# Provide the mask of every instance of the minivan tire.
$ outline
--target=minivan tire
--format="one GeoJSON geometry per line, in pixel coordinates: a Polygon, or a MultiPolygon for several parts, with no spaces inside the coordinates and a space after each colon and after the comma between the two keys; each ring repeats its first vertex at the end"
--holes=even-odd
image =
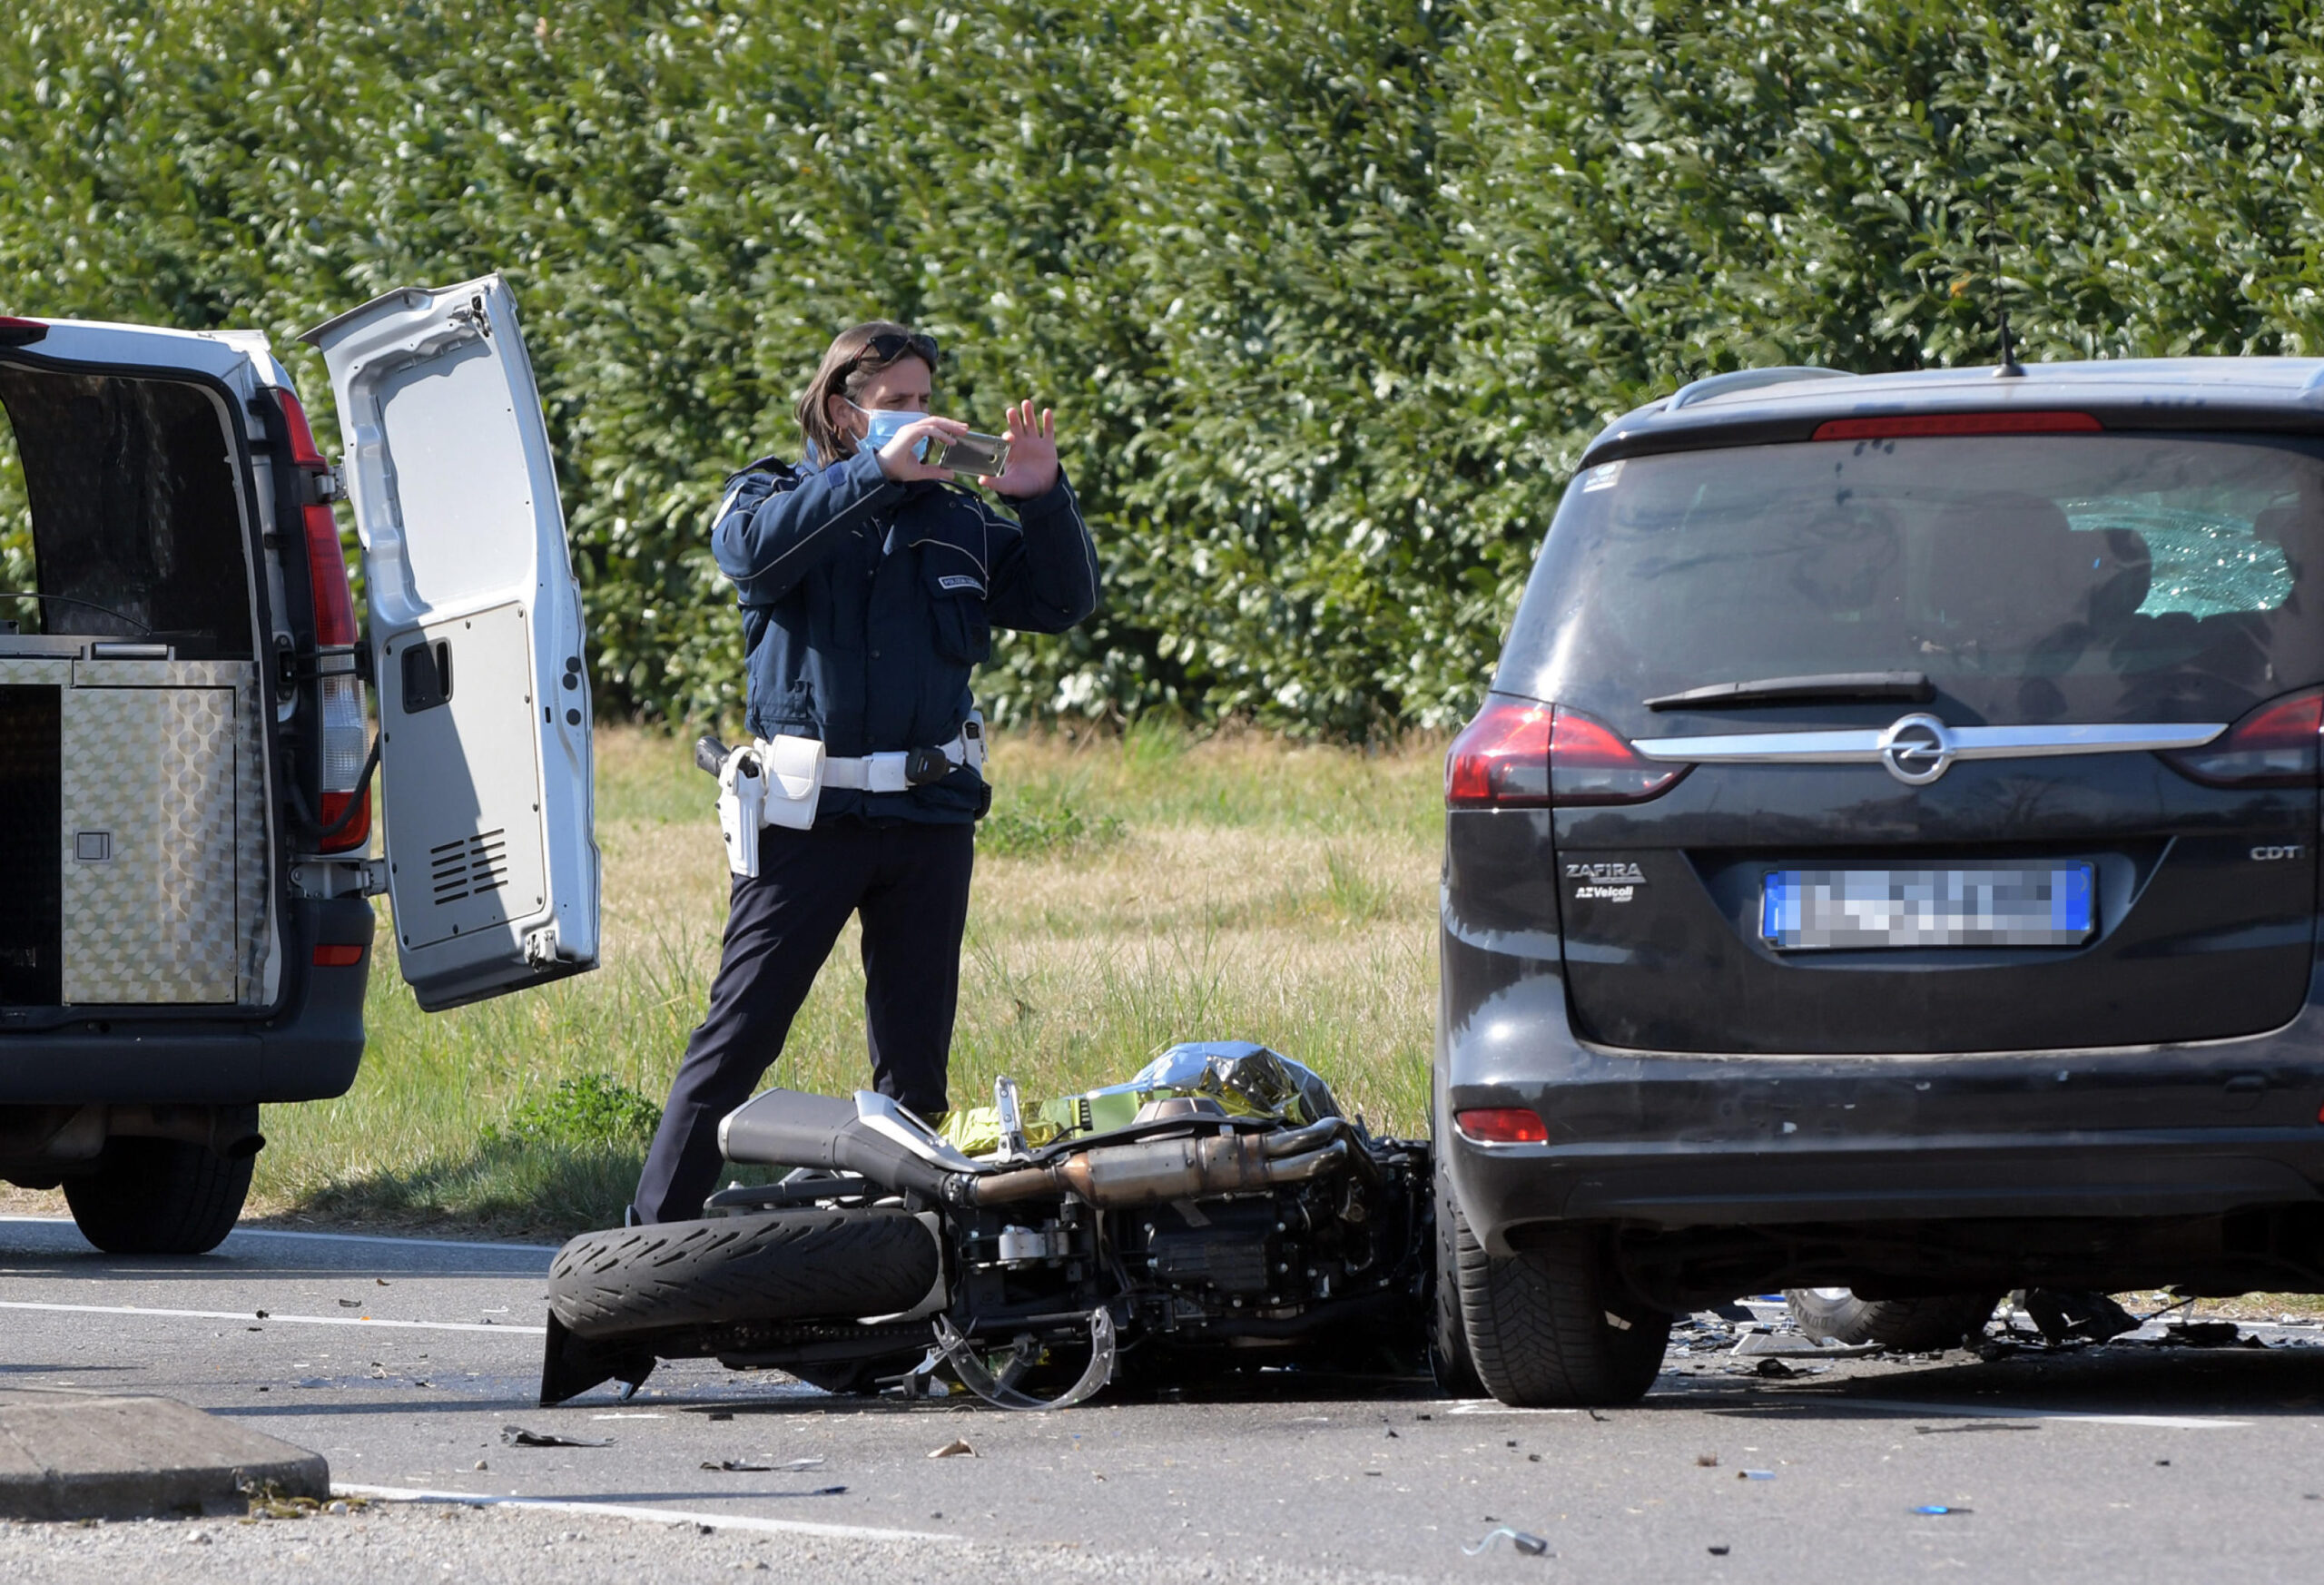
{"type": "Polygon", "coordinates": [[[1901,1352],[1931,1353],[1961,1346],[1969,1334],[1982,1330],[1998,1301],[1999,1295],[1969,1293],[1883,1300],[1865,1300],[1846,1290],[1786,1289],[1785,1296],[1795,1324],[1810,1338],[1850,1345],[1875,1344],[1901,1352]]]}
{"type": "Polygon", "coordinates": [[[1673,1318],[1669,1313],[1649,1309],[1629,1296],[1615,1279],[1595,1228],[1562,1226],[1532,1233],[1528,1245],[1507,1258],[1493,1257],[1470,1235],[1463,1220],[1455,1229],[1461,1312],[1475,1373],[1494,1398],[1516,1407],[1576,1407],[1626,1404],[1643,1397],[1659,1374],[1673,1318]]]}
{"type": "Polygon", "coordinates": [[[1460,1295],[1461,1255],[1463,1249],[1476,1249],[1476,1243],[1462,1216],[1440,1150],[1434,1167],[1434,1272],[1431,1304],[1428,1362],[1435,1385],[1447,1398],[1472,1399],[1486,1396],[1486,1389],[1478,1375],[1466,1334],[1460,1295]]]}
{"type": "Polygon", "coordinates": [[[800,1209],[618,1228],[578,1235],[561,1249],[551,1267],[548,1299],[554,1315],[576,1336],[593,1339],[666,1327],[744,1321],[851,1320],[911,1310],[930,1295],[940,1270],[940,1251],[927,1226],[901,1206],[800,1209]]]}
{"type": "Polygon", "coordinates": [[[107,1142],[94,1172],[64,1178],[63,1189],[76,1226],[91,1244],[111,1255],[199,1255],[213,1250],[233,1228],[245,1203],[254,1167],[254,1153],[223,1157],[202,1143],[156,1137],[116,1137],[107,1142]]]}

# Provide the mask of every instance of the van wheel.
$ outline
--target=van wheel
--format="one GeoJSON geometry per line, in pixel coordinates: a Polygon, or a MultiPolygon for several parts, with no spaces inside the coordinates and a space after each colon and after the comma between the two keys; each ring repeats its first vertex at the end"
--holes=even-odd
{"type": "Polygon", "coordinates": [[[245,1203],[254,1167],[254,1155],[223,1157],[204,1144],[163,1138],[117,1136],[107,1142],[94,1172],[65,1178],[62,1187],[80,1233],[101,1250],[115,1255],[197,1255],[214,1249],[232,1229],[245,1203]]]}
{"type": "Polygon", "coordinates": [[[1485,1396],[1485,1389],[1476,1371],[1463,1324],[1460,1295],[1461,1250],[1477,1248],[1452,1193],[1440,1151],[1434,1171],[1434,1276],[1433,1285],[1428,1363],[1436,1386],[1446,1397],[1467,1399],[1485,1396]]]}
{"type": "Polygon", "coordinates": [[[1478,1376],[1494,1397],[1510,1405],[1558,1407],[1623,1404],[1642,1398],[1659,1374],[1672,1320],[1670,1314],[1646,1308],[1629,1296],[1613,1276],[1594,1228],[1561,1226],[1538,1236],[1535,1243],[1506,1259],[1490,1256],[1462,1222],[1455,1228],[1460,1303],[1469,1347],[1478,1376]]]}
{"type": "Polygon", "coordinates": [[[1872,1344],[1903,1352],[1926,1353],[1961,1346],[1968,1334],[1982,1330],[1999,1297],[1991,1294],[1955,1294],[1878,1301],[1861,1299],[1846,1288],[1785,1289],[1787,1304],[1799,1330],[1809,1337],[1850,1345],[1872,1344]]]}

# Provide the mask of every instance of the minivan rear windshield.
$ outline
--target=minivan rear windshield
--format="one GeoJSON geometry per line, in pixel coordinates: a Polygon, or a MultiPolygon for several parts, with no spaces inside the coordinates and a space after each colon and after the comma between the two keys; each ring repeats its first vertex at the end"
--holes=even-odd
{"type": "Polygon", "coordinates": [[[2324,617],[2317,568],[2324,547],[2324,447],[2270,438],[2073,434],[1839,441],[1707,450],[1629,459],[1590,469],[1567,492],[1521,605],[1494,686],[1643,727],[1646,699],[1726,682],[1862,673],[1924,673],[1961,719],[1994,723],[2231,721],[2260,699],[2324,681],[2324,617]]]}

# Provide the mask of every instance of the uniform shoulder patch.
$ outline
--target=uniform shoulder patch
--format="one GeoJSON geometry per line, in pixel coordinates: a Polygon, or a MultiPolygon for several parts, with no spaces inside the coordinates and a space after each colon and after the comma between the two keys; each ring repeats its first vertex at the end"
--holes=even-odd
{"type": "Polygon", "coordinates": [[[946,575],[938,579],[939,588],[946,592],[953,592],[964,589],[972,590],[980,596],[985,593],[984,585],[976,577],[966,575],[946,575]]]}

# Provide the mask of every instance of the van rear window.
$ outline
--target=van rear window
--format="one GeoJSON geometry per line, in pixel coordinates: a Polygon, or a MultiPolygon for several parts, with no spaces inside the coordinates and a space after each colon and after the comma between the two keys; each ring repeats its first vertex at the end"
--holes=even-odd
{"type": "Polygon", "coordinates": [[[1718,683],[1839,673],[1925,672],[1945,697],[1988,723],[2231,720],[2261,698],[2324,681],[2324,632],[2315,572],[2324,547],[2324,456],[2309,442],[2112,434],[1901,438],[1742,448],[1634,458],[1590,469],[1568,490],[1521,605],[1494,686],[1636,724],[1647,698],[1718,683]]]}
{"type": "Polygon", "coordinates": [[[232,443],[217,399],[204,388],[183,381],[122,375],[70,373],[0,362],[0,409],[5,409],[14,454],[0,469],[0,489],[16,484],[21,502],[0,502],[0,532],[9,597],[0,597],[0,619],[13,619],[22,632],[155,640],[171,644],[181,658],[247,659],[253,655],[253,621],[232,443]]]}

